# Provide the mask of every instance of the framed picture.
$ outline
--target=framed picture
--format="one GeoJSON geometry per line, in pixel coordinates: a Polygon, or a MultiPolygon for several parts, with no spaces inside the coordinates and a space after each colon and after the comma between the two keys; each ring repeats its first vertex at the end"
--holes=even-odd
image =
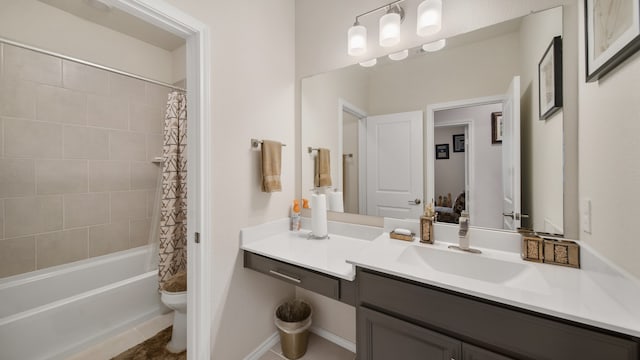
{"type": "Polygon", "coordinates": [[[560,36],[555,36],[547,48],[538,65],[539,95],[539,116],[540,120],[546,120],[562,108],[562,40],[560,36]]]}
{"type": "Polygon", "coordinates": [[[503,130],[504,130],[502,118],[502,112],[492,112],[491,115],[492,142],[492,144],[501,144],[503,137],[503,130]]]}
{"type": "Polygon", "coordinates": [[[449,159],[449,144],[436,144],[435,146],[436,160],[445,159],[449,159]]]}
{"type": "Polygon", "coordinates": [[[465,139],[464,134],[460,134],[456,135],[453,135],[453,152],[465,152],[465,139]]]}
{"type": "Polygon", "coordinates": [[[585,0],[585,22],[586,78],[587,82],[596,81],[618,66],[626,59],[640,49],[640,0],[585,0]]]}

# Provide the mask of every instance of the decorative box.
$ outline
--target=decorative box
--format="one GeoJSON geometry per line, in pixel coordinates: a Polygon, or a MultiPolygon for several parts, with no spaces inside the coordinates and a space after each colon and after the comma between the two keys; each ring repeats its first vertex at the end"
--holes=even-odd
{"type": "Polygon", "coordinates": [[[433,244],[434,240],[434,229],[433,225],[434,221],[434,217],[421,216],[420,221],[420,242],[423,243],[433,244]]]}
{"type": "Polygon", "coordinates": [[[543,239],[539,237],[532,233],[522,233],[522,249],[521,256],[523,260],[538,262],[543,262],[544,258],[543,245],[543,239]]]}
{"type": "Polygon", "coordinates": [[[544,239],[544,263],[580,268],[580,248],[578,244],[573,241],[564,240],[544,239]]]}

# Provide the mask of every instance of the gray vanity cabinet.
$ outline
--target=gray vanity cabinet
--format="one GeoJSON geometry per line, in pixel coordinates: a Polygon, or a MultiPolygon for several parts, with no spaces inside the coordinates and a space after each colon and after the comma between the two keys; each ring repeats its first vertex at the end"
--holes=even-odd
{"type": "Polygon", "coordinates": [[[357,352],[359,360],[431,359],[483,360],[530,359],[564,360],[569,359],[594,360],[640,360],[640,339],[524,310],[369,270],[357,268],[357,352]]]}

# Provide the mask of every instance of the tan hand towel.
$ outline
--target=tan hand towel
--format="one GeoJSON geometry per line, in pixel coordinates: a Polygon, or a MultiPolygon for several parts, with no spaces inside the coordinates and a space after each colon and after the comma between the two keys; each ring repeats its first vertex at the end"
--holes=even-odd
{"type": "Polygon", "coordinates": [[[274,141],[264,140],[262,144],[262,192],[277,192],[282,191],[280,175],[281,173],[281,159],[282,145],[280,142],[274,141]]]}
{"type": "Polygon", "coordinates": [[[315,176],[314,183],[315,187],[319,187],[330,186],[332,185],[330,169],[330,150],[325,148],[318,148],[317,155],[315,161],[315,176]]]}

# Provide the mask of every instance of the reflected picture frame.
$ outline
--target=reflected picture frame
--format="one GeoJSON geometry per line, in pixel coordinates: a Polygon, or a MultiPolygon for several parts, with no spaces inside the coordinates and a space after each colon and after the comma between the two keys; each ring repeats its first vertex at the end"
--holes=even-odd
{"type": "Polygon", "coordinates": [[[435,147],[435,156],[436,160],[449,159],[449,144],[436,144],[435,147]]]}
{"type": "Polygon", "coordinates": [[[584,21],[585,31],[585,61],[586,81],[591,82],[599,80],[609,73],[640,49],[640,0],[618,0],[614,2],[598,0],[585,0],[585,17],[584,21]],[[613,5],[611,7],[605,5],[613,5]]]}
{"type": "Polygon", "coordinates": [[[491,115],[492,142],[492,144],[502,144],[503,131],[502,112],[492,112],[491,115]]]}
{"type": "Polygon", "coordinates": [[[465,138],[464,134],[455,134],[457,135],[452,135],[453,141],[453,152],[465,152],[465,138]]]}
{"type": "Polygon", "coordinates": [[[538,65],[539,120],[544,120],[548,119],[561,109],[563,105],[562,86],[562,40],[561,36],[555,36],[552,40],[542,57],[538,65]]]}

